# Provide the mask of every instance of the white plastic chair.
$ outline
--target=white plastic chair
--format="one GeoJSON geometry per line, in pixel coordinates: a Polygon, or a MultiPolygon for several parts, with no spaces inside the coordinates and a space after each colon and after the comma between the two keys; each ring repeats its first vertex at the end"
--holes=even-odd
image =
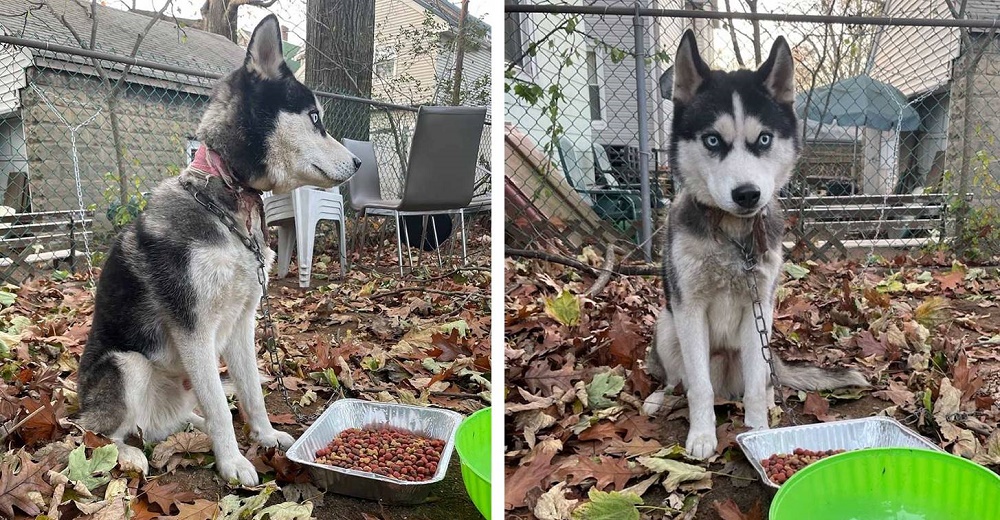
{"type": "Polygon", "coordinates": [[[295,189],[291,194],[275,195],[266,194],[263,200],[266,225],[278,225],[278,278],[288,275],[293,242],[296,246],[299,269],[299,285],[303,288],[309,287],[311,278],[311,266],[314,247],[316,226],[320,220],[335,220],[339,226],[340,258],[341,277],[346,276],[347,266],[344,201],[337,188],[326,190],[308,186],[295,189]]]}

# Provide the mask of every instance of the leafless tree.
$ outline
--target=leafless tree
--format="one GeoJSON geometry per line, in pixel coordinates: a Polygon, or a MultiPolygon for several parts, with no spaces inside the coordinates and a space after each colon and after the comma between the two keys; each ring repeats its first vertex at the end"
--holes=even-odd
{"type": "MultiPolygon", "coordinates": [[[[277,0],[206,0],[201,9],[202,19],[200,28],[207,31],[224,36],[233,42],[237,42],[238,30],[237,22],[239,7],[244,6],[253,6],[266,8],[272,6],[277,0]]],[[[335,0],[330,0],[332,4],[335,0]]]]}

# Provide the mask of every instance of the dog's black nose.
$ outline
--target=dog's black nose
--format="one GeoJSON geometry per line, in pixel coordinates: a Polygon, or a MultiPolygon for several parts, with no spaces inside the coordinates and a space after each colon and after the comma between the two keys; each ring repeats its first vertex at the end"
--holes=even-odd
{"type": "Polygon", "coordinates": [[[755,207],[760,199],[760,191],[758,187],[752,184],[743,184],[732,190],[731,194],[733,201],[737,203],[740,207],[749,209],[755,207]]]}
{"type": "Polygon", "coordinates": [[[362,162],[359,158],[355,157],[353,159],[353,163],[355,168],[355,172],[357,172],[360,168],[362,164],[362,162]]]}

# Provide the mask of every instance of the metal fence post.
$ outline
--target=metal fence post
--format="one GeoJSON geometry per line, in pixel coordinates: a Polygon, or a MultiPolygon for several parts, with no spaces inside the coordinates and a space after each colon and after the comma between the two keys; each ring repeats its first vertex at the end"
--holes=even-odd
{"type": "Polygon", "coordinates": [[[641,1],[635,1],[634,34],[635,43],[634,48],[636,65],[635,69],[636,83],[639,153],[641,216],[641,244],[646,262],[652,260],[651,249],[651,242],[652,226],[650,196],[649,162],[650,152],[648,130],[648,120],[646,92],[645,47],[643,18],[639,15],[642,8],[641,1]]]}

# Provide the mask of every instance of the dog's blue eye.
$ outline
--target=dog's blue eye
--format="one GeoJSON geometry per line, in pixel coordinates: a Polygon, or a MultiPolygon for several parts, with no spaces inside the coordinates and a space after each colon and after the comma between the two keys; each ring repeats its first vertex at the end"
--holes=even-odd
{"type": "Polygon", "coordinates": [[[767,148],[771,146],[773,135],[766,132],[762,132],[759,136],[757,141],[759,146],[763,148],[767,148]]]}
{"type": "Polygon", "coordinates": [[[714,151],[720,149],[722,144],[721,138],[715,134],[705,134],[702,139],[704,146],[709,150],[714,151]]]}

